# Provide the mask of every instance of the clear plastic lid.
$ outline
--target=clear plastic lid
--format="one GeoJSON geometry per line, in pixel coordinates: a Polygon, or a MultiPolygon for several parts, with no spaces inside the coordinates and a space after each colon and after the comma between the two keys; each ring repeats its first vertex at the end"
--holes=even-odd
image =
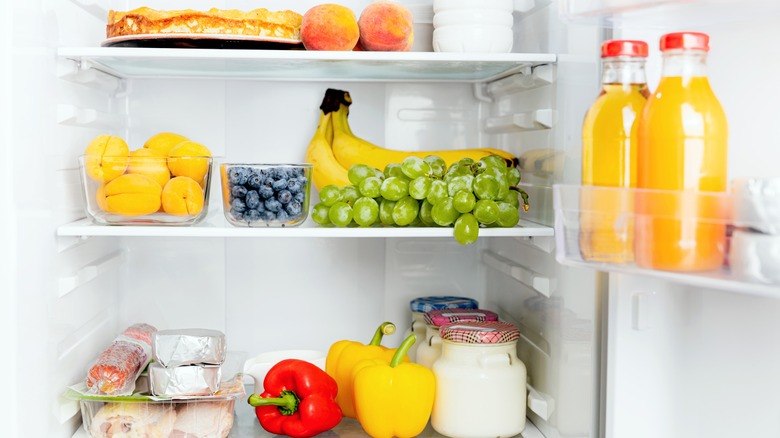
{"type": "Polygon", "coordinates": [[[440,328],[440,337],[445,340],[457,343],[468,344],[498,344],[503,343],[516,342],[520,337],[519,329],[512,324],[504,322],[494,321],[489,321],[481,322],[474,321],[445,325],[440,328]]]}
{"type": "Polygon", "coordinates": [[[426,324],[438,327],[447,324],[469,321],[498,321],[498,315],[492,311],[480,309],[441,309],[429,311],[424,314],[424,319],[426,324]]]}
{"type": "Polygon", "coordinates": [[[471,298],[454,296],[429,296],[425,297],[419,297],[410,301],[410,307],[411,311],[424,313],[432,310],[443,309],[454,309],[458,308],[465,309],[474,309],[478,308],[478,301],[471,298]]]}

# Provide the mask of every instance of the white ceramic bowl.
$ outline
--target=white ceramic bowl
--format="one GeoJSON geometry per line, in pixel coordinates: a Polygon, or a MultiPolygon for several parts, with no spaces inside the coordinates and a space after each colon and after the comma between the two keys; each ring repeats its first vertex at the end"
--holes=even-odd
{"type": "Polygon", "coordinates": [[[514,9],[514,0],[433,0],[433,9],[435,13],[450,10],[454,10],[467,8],[474,9],[497,9],[506,11],[511,13],[514,9]]]}
{"type": "Polygon", "coordinates": [[[461,25],[491,25],[508,27],[512,28],[514,20],[512,13],[496,9],[478,9],[454,9],[435,13],[433,20],[433,27],[438,28],[446,26],[461,25]]]}
{"type": "Polygon", "coordinates": [[[512,29],[504,26],[447,26],[434,29],[432,41],[434,51],[439,52],[497,53],[508,53],[512,50],[514,35],[512,29]]]}
{"type": "Polygon", "coordinates": [[[260,395],[263,391],[263,381],[268,371],[277,363],[285,359],[300,359],[312,363],[325,371],[326,353],[316,350],[280,350],[260,354],[247,360],[244,365],[244,374],[251,376],[255,381],[254,392],[260,395]]]}

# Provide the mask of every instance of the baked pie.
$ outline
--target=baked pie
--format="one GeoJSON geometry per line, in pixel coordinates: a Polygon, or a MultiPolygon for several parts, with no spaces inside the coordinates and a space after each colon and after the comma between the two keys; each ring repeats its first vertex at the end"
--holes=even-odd
{"type": "Polygon", "coordinates": [[[126,12],[109,10],[106,32],[107,38],[132,35],[173,34],[241,35],[287,39],[300,41],[300,30],[302,15],[293,11],[272,11],[262,8],[246,12],[238,10],[222,10],[214,8],[207,11],[187,10],[175,10],[163,11],[142,7],[126,12]]]}

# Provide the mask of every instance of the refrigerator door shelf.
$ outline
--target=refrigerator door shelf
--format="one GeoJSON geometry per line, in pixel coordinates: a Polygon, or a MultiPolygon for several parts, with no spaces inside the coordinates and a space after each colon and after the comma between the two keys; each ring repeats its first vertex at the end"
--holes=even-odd
{"type": "Polygon", "coordinates": [[[556,63],[557,55],[544,53],[511,53],[495,54],[412,52],[345,52],[290,50],[219,50],[207,49],[75,47],[58,49],[58,55],[92,67],[120,78],[201,78],[302,81],[432,81],[471,82],[476,83],[493,81],[538,65],[556,63]]]}

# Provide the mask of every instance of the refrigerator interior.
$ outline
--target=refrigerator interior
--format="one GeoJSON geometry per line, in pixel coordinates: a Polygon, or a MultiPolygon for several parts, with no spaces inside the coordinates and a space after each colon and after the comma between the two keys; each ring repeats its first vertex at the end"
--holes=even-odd
{"type": "MultiPolygon", "coordinates": [[[[2,100],[3,207],[4,264],[2,270],[5,292],[0,318],[16,360],[0,365],[12,377],[15,406],[0,414],[12,435],[74,437],[81,421],[76,404],[61,397],[64,388],[82,378],[91,361],[125,326],[142,320],[164,328],[203,327],[224,330],[231,350],[252,354],[291,347],[325,349],[339,338],[367,341],[380,321],[395,321],[400,331],[386,340],[396,346],[410,320],[407,301],[416,296],[447,293],[471,296],[522,330],[517,353],[528,369],[530,390],[527,437],[728,436],[750,429],[750,436],[778,436],[780,381],[773,372],[780,364],[778,305],[766,288],[732,287],[725,291],[719,281],[693,285],[685,278],[614,273],[608,276],[588,267],[555,262],[551,184],[579,182],[579,139],[582,116],[598,90],[598,47],[603,36],[642,37],[654,45],[658,35],[678,23],[652,20],[658,9],[641,0],[580,2],[584,9],[542,0],[516,2],[514,54],[550,55],[505,77],[474,80],[461,76],[421,80],[393,65],[393,54],[381,59],[380,81],[358,55],[333,55],[350,67],[340,76],[318,77],[318,69],[331,73],[330,65],[303,57],[304,68],[266,74],[258,66],[267,63],[277,68],[284,62],[266,58],[251,60],[201,58],[188,65],[181,57],[109,59],[101,49],[107,8],[128,9],[143,5],[137,2],[43,1],[0,4],[5,23],[2,50],[12,62],[0,75],[8,100],[2,100]],[[523,172],[533,207],[525,218],[533,231],[481,236],[476,245],[462,247],[444,234],[380,233],[362,238],[310,227],[252,234],[224,224],[216,174],[206,226],[142,231],[83,225],[83,202],[76,159],[93,136],[106,133],[122,136],[134,150],[156,131],[180,132],[210,147],[217,161],[299,162],[317,123],[318,107],[326,88],[347,89],[353,98],[349,121],[355,134],[389,148],[426,149],[490,146],[520,154],[537,148],[558,151],[564,158],[552,172],[523,172]],[[113,62],[126,70],[110,71],[104,62],[113,62]],[[558,7],[571,14],[561,19],[558,7]]],[[[731,121],[730,176],[774,176],[770,153],[765,129],[778,117],[768,104],[779,97],[770,82],[776,60],[769,57],[778,34],[765,14],[734,22],[725,19],[745,10],[735,2],[698,1],[688,6],[678,17],[699,16],[713,8],[727,12],[707,15],[696,26],[714,36],[709,75],[731,121]],[[757,19],[762,28],[760,45],[748,38],[757,19]],[[744,93],[742,83],[765,84],[757,94],[744,93]]],[[[415,14],[416,52],[430,44],[430,1],[404,1],[415,14]]],[[[262,431],[243,402],[234,436],[262,436],[262,431]]],[[[258,5],[245,1],[191,1],[187,7],[252,9],[258,5]]],[[[435,63],[425,56],[408,64],[412,72],[429,75],[435,63]]],[[[362,436],[358,425],[346,422],[339,436],[362,436]]],[[[288,1],[268,0],[261,5],[270,9],[290,8],[288,1]]],[[[142,4],[169,10],[181,5],[161,0],[142,4]]],[[[648,64],[652,89],[660,66],[656,58],[648,64]]],[[[367,1],[340,1],[359,12],[367,1]]],[[[317,2],[307,0],[294,5],[301,12],[317,2]]],[[[769,2],[751,1],[756,11],[769,2]]]]}

